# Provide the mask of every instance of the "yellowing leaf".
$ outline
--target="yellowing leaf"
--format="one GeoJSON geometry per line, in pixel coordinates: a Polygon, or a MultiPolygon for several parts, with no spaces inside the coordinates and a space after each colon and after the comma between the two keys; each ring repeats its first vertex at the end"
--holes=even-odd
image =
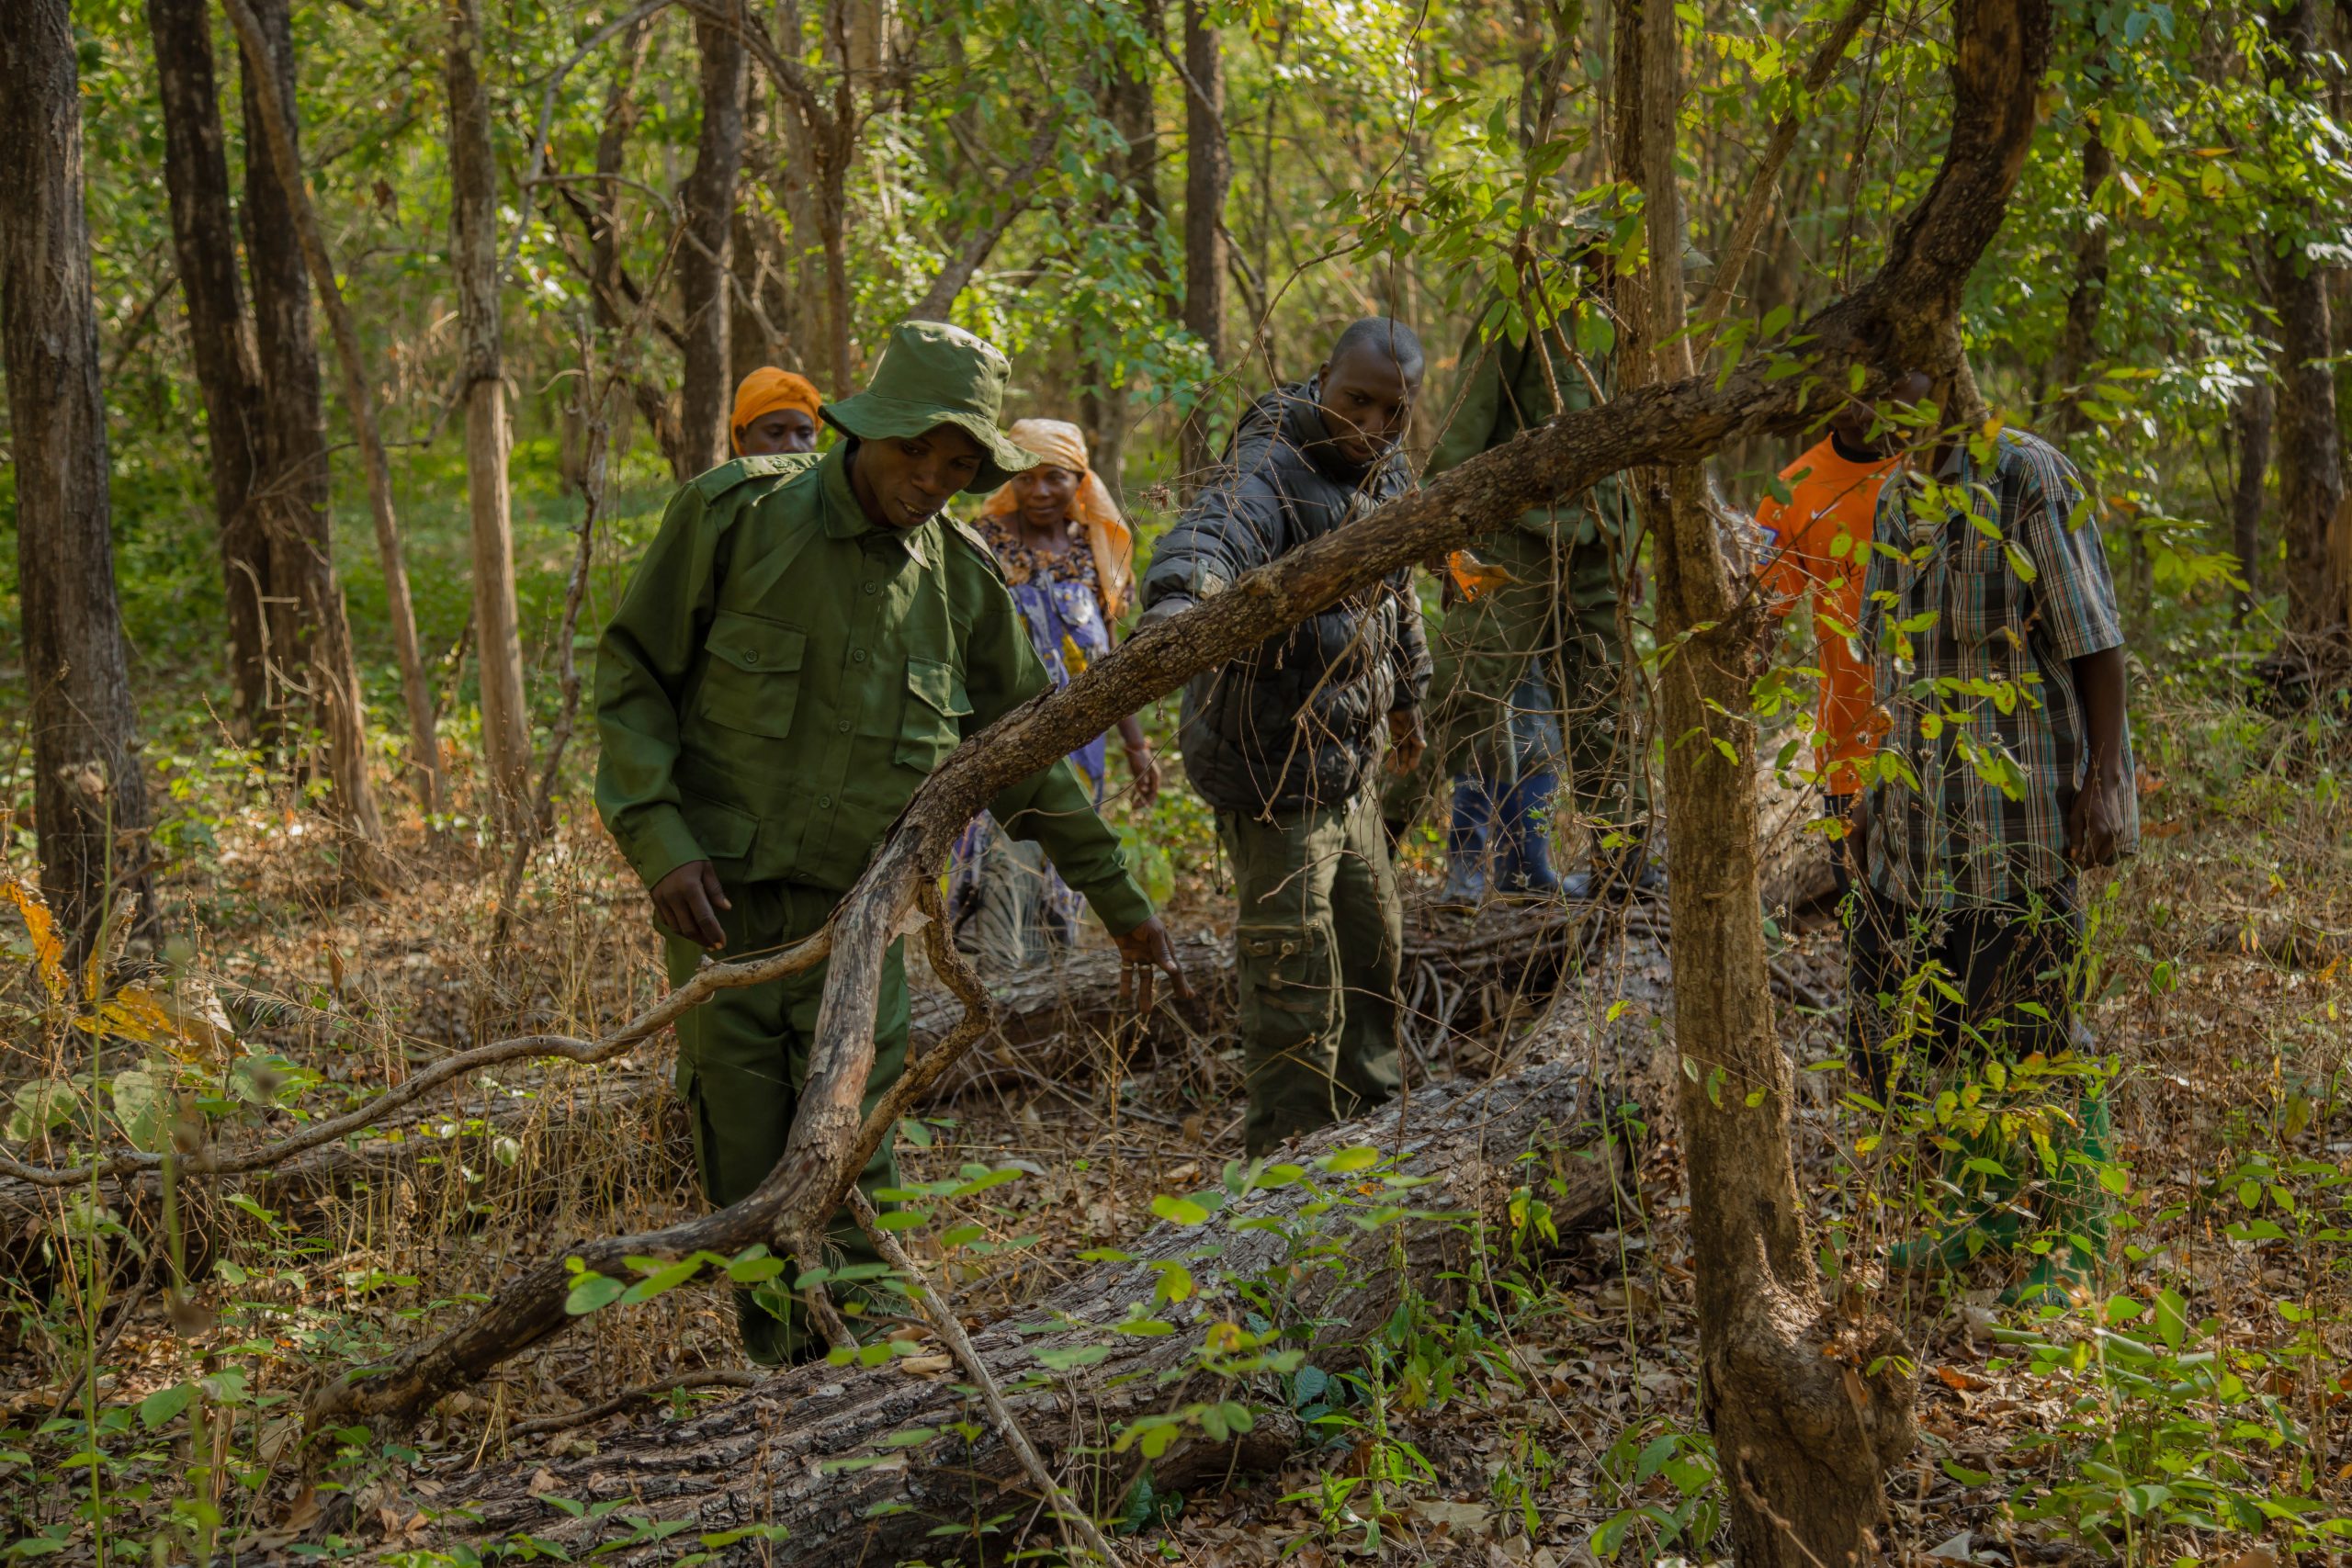
{"type": "Polygon", "coordinates": [[[29,934],[41,979],[52,1003],[62,1004],[71,999],[71,987],[63,962],[63,944],[55,932],[51,914],[38,891],[14,876],[0,876],[0,891],[16,908],[29,934]]]}

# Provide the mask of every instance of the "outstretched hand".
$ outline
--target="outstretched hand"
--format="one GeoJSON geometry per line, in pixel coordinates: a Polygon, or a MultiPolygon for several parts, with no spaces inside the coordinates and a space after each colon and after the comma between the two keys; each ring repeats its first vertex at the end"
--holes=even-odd
{"type": "Polygon", "coordinates": [[[1420,709],[1415,708],[1392,711],[1387,716],[1390,747],[1385,765],[1390,773],[1400,775],[1411,773],[1419,765],[1426,750],[1427,743],[1420,709]]]}
{"type": "Polygon", "coordinates": [[[659,880],[649,892],[658,920],[668,929],[710,950],[723,946],[726,939],[717,912],[732,908],[709,860],[697,860],[680,865],[659,880]]]}
{"type": "Polygon", "coordinates": [[[1166,929],[1156,915],[1125,934],[1113,939],[1123,960],[1119,996],[1122,1007],[1133,999],[1138,1012],[1149,1013],[1154,1006],[1156,972],[1166,974],[1175,998],[1189,1000],[1193,996],[1166,929]]]}

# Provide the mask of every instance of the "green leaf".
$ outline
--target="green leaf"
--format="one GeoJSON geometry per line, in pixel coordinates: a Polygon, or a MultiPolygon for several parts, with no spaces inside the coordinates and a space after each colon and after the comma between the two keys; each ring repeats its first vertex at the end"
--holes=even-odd
{"type": "Polygon", "coordinates": [[[147,1396],[138,1407],[139,1417],[150,1431],[158,1429],[173,1419],[193,1401],[198,1391],[193,1383],[181,1382],[160,1389],[147,1396]]]}
{"type": "Polygon", "coordinates": [[[1145,1317],[1126,1320],[1115,1325],[1116,1332],[1137,1337],[1154,1337],[1166,1336],[1175,1332],[1174,1325],[1157,1318],[1145,1317]]]}
{"type": "Polygon", "coordinates": [[[1209,1218],[1210,1211],[1195,1201],[1163,1194],[1154,1198],[1150,1209],[1156,1216],[1178,1224],[1189,1226],[1201,1224],[1209,1218]]]}
{"type": "Polygon", "coordinates": [[[1319,1159],[1317,1163],[1332,1175],[1347,1175],[1367,1170],[1378,1163],[1381,1156],[1376,1148],[1369,1146],[1354,1146],[1335,1152],[1319,1159]]]}
{"type": "Polygon", "coordinates": [[[669,1265],[628,1287],[618,1299],[618,1304],[633,1305],[659,1296],[692,1279],[701,1269],[702,1260],[698,1258],[690,1258],[669,1265]]]}
{"type": "Polygon", "coordinates": [[[565,1310],[570,1316],[583,1316],[594,1313],[619,1299],[627,1289],[620,1281],[600,1274],[583,1273],[575,1279],[567,1295],[565,1310]]]}

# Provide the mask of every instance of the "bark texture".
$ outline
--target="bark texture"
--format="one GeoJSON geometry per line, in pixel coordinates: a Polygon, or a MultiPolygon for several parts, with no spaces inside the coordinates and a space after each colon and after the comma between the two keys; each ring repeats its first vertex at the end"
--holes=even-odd
{"type": "MultiPolygon", "coordinates": [[[[334,786],[326,807],[369,854],[383,834],[367,762],[364,714],[341,591],[333,566],[324,501],[325,457],[319,432],[318,378],[307,285],[299,255],[282,229],[248,244],[256,313],[248,315],[241,285],[209,9],[203,0],[153,0],[147,9],[157,64],[174,241],[198,380],[205,402],[230,624],[232,683],[247,733],[273,744],[306,715],[323,739],[323,767],[334,786]]],[[[263,152],[249,177],[277,201],[255,219],[283,208],[263,152]]]]}
{"type": "Polygon", "coordinates": [[[75,44],[69,0],[26,0],[0,7],[0,161],[10,172],[0,190],[0,365],[5,365],[16,481],[17,578],[29,711],[35,818],[42,891],[78,955],[104,922],[131,909],[151,933],[156,927],[145,837],[149,818],[113,570],[107,437],[83,186],[83,139],[75,44]]]}
{"type": "MultiPolygon", "coordinates": [[[[277,195],[266,208],[256,200],[247,217],[251,234],[258,239],[275,224],[275,239],[292,234],[303,266],[327,314],[349,413],[361,454],[409,724],[412,773],[420,804],[430,814],[441,805],[440,768],[431,692],[417,640],[414,617],[374,389],[366,367],[357,328],[344,297],[306,184],[300,154],[292,36],[288,0],[222,0],[243,54],[248,136],[249,190],[266,177],[277,195]]],[[[298,340],[291,320],[280,322],[279,357],[291,358],[298,340]]],[[[326,479],[323,442],[316,456],[320,510],[323,516],[326,479]]],[[[272,299],[274,310],[291,316],[293,297],[280,288],[272,299]]],[[[264,375],[274,375],[277,367],[266,345],[264,375]]],[[[306,308],[298,338],[309,340],[306,308]]],[[[266,311],[263,337],[271,336],[266,311]]]]}
{"type": "MultiPolygon", "coordinates": [[[[1223,213],[1231,176],[1230,157],[1224,129],[1225,94],[1221,44],[1208,0],[1182,0],[1186,119],[1186,193],[1183,325],[1204,344],[1213,378],[1227,361],[1223,328],[1226,255],[1223,213]]],[[[1203,402],[1187,412],[1179,435],[1179,492],[1187,499],[1203,480],[1213,457],[1205,401],[1210,387],[1202,387],[1203,402]]]]}
{"type": "Polygon", "coordinates": [[[695,15],[695,28],[700,57],[701,113],[695,164],[681,192],[687,232],[678,264],[681,322],[684,342],[680,451],[687,461],[677,476],[681,480],[723,461],[730,449],[729,422],[732,395],[729,287],[735,197],[742,162],[746,68],[743,32],[748,24],[740,0],[727,0],[695,15]]]}
{"type": "MultiPolygon", "coordinates": [[[[2304,229],[2321,223],[2319,214],[2309,214],[2271,240],[2269,293],[2279,321],[2276,406],[2280,520],[2285,542],[2288,631],[2304,638],[2340,637],[2352,619],[2352,519],[2347,516],[2335,388],[2330,357],[2335,351],[2327,270],[2306,248],[2304,229]]],[[[2294,0],[2271,15],[2272,48],[2267,73],[2274,90],[2292,107],[2307,100],[2324,100],[2319,0],[2294,0]]]]}
{"type": "Polygon", "coordinates": [[[458,297],[460,373],[465,405],[474,620],[483,740],[492,820],[507,832],[521,835],[528,800],[530,752],[515,589],[508,475],[510,434],[503,378],[500,312],[496,169],[492,141],[490,104],[478,67],[481,46],[481,0],[448,0],[447,66],[452,199],[452,260],[458,297]]]}
{"type": "Polygon", "coordinates": [[[261,484],[268,467],[267,431],[257,349],[238,272],[223,125],[218,103],[208,0],[149,0],[146,10],[154,55],[164,141],[164,170],[178,277],[188,322],[191,357],[204,404],[223,575],[235,724],[245,737],[270,739],[284,727],[287,692],[272,675],[266,605],[271,591],[269,533],[261,507],[261,484]]]}
{"type": "MultiPolygon", "coordinates": [[[[1342,1147],[1374,1146],[1403,1173],[1437,1179],[1406,1199],[1419,1209],[1457,1215],[1358,1228],[1347,1198],[1357,1183],[1319,1180],[1250,1193],[1206,1227],[1160,1224],[1133,1246],[1134,1262],[1101,1266],[971,1337],[1028,1435],[1082,1506],[1106,1513],[1134,1479],[1138,1456],[1108,1452],[1113,1438],[1136,1420],[1204,1399],[1246,1399],[1261,1412],[1238,1450],[1191,1428],[1152,1468],[1155,1486],[1182,1487],[1240,1465],[1262,1469],[1283,1459],[1299,1435],[1272,1379],[1222,1380],[1197,1367],[1204,1331],[1253,1311],[1239,1288],[1280,1270],[1304,1237],[1337,1251],[1290,1274],[1286,1325],[1317,1325],[1311,1360],[1327,1371],[1348,1368],[1410,1289],[1442,1301],[1460,1292],[1476,1243],[1505,1247],[1511,1191],[1557,1175],[1566,1190],[1549,1196],[1561,1233],[1624,1224],[1624,1146],[1597,1142],[1595,1087],[1583,1062],[1550,1061],[1496,1083],[1429,1085],[1374,1116],[1332,1129],[1283,1153],[1297,1163],[1342,1147]],[[1186,1262],[1201,1293],[1164,1313],[1178,1331],[1148,1338],[1111,1330],[1159,1285],[1158,1263],[1186,1262]],[[1055,1373],[1039,1356],[1100,1347],[1110,1354],[1090,1367],[1055,1373]],[[1312,1199],[1338,1189],[1340,1206],[1317,1219],[1305,1213],[1312,1199]]],[[[590,1537],[541,1499],[545,1494],[581,1498],[633,1497],[633,1510],[712,1532],[759,1523],[785,1527],[791,1560],[804,1568],[888,1562],[948,1550],[942,1532],[1002,1550],[1035,1488],[956,1380],[815,1366],[785,1372],[726,1406],[682,1425],[629,1427],[584,1461],[524,1459],[474,1473],[465,1483],[483,1537],[524,1531],[582,1546],[590,1537]],[[917,1430],[932,1436],[897,1448],[883,1440],[917,1430]],[[830,1466],[853,1460],[882,1461],[852,1470],[830,1466]]]]}
{"type": "Polygon", "coordinates": [[[2085,206],[2082,229],[2075,243],[2075,276],[2069,291],[2054,368],[2056,410],[2052,428],[2061,446],[2081,434],[2086,423],[2081,407],[2081,384],[2095,357],[2097,327],[2103,309],[2109,271],[2109,220],[2095,205],[2096,193],[2113,169],[2112,154],[2096,129],[2086,132],[2081,151],[2081,192],[2085,206]]]}

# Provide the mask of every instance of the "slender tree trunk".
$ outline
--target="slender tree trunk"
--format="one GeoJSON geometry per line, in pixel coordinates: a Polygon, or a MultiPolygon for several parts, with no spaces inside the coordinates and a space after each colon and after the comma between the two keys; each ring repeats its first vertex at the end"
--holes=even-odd
{"type": "MultiPolygon", "coordinates": [[[[311,283],[326,310],[343,378],[345,400],[362,456],[411,734],[411,761],[418,799],[429,815],[440,810],[441,787],[432,696],[421,654],[373,386],[363,361],[357,330],[343,295],[303,177],[294,108],[295,72],[288,0],[222,0],[243,50],[249,132],[249,170],[266,168],[281,197],[273,214],[297,239],[311,283]]],[[[254,234],[263,233],[268,220],[257,202],[250,218],[254,234]]]]}
{"type": "MultiPolygon", "coordinates": [[[[1135,220],[1146,247],[1145,272],[1161,288],[1167,285],[1166,272],[1159,264],[1158,249],[1164,215],[1157,172],[1159,149],[1153,89],[1153,56],[1140,52],[1132,60],[1122,57],[1114,62],[1107,85],[1108,116],[1125,145],[1125,185],[1136,205],[1135,220]]],[[[1090,378],[1100,387],[1092,421],[1092,462],[1115,499],[1126,505],[1124,479],[1126,444],[1133,426],[1132,399],[1124,376],[1106,361],[1089,366],[1090,378]]],[[[1145,0],[1141,9],[1144,28],[1156,39],[1161,28],[1158,0],[1145,0]]]]}
{"type": "MultiPolygon", "coordinates": [[[[591,250],[592,299],[597,325],[605,333],[622,333],[629,323],[622,303],[633,296],[618,255],[619,181],[628,144],[639,116],[633,86],[646,58],[652,33],[650,18],[625,31],[614,76],[607,92],[595,152],[596,178],[588,224],[591,250]]],[[[637,374],[628,379],[632,401],[677,478],[693,472],[682,442],[679,398],[637,374]]]]}
{"type": "MultiPolygon", "coordinates": [[[[1759,895],[1756,736],[1749,698],[1772,625],[1732,581],[1697,466],[1637,470],[1635,483],[1657,570],[1657,634],[1678,652],[1659,671],[1660,732],[1680,739],[1664,748],[1674,930],[1674,1018],[1686,1070],[1676,1078],[1687,1156],[1705,1414],[1724,1478],[1736,1558],[1747,1568],[1874,1562],[1885,1472],[1912,1443],[1912,1389],[1892,1325],[1856,1320],[1823,1301],[1788,1135],[1793,1078],[1775,1029],[1759,895]]],[[[1620,0],[1619,147],[1643,185],[1650,261],[1648,316],[1628,358],[1637,376],[1661,380],[1691,374],[1683,269],[1684,217],[1674,165],[1682,84],[1679,26],[1669,0],[1620,0]]]]}
{"type": "Polygon", "coordinates": [[[43,895],[69,934],[76,961],[105,922],[133,908],[145,932],[157,931],[146,837],[148,812],[111,554],[107,447],[83,184],[83,141],[77,61],[69,0],[15,0],[0,8],[0,158],[9,172],[0,207],[0,365],[5,365],[15,464],[17,581],[28,688],[35,818],[43,895]]]}
{"type": "MultiPolygon", "coordinates": [[[[318,425],[318,369],[310,334],[307,282],[282,229],[251,247],[257,320],[246,313],[238,276],[236,238],[206,0],[152,0],[148,7],[164,109],[166,183],[197,373],[206,403],[227,585],[234,682],[253,734],[275,743],[299,710],[291,696],[301,692],[325,745],[330,812],[368,847],[381,842],[381,823],[368,772],[364,716],[340,591],[333,570],[323,503],[311,504],[326,474],[318,425]]],[[[277,197],[264,160],[254,183],[277,197]]]]}
{"type": "MultiPolygon", "coordinates": [[[[1223,329],[1226,256],[1222,216],[1230,179],[1230,160],[1223,126],[1225,97],[1221,45],[1207,0],[1183,0],[1183,54],[1186,75],[1186,179],[1184,324],[1205,346],[1213,375],[1227,360],[1223,329]]],[[[1206,398],[1210,388],[1202,387],[1203,401],[1186,414],[1179,436],[1179,492],[1188,498],[1212,461],[1206,398]]]]}
{"type": "Polygon", "coordinates": [[[725,21],[696,12],[695,28],[700,53],[701,117],[695,164],[682,190],[688,231],[678,267],[684,352],[681,450],[688,461],[678,476],[687,478],[724,460],[729,449],[728,423],[731,403],[729,275],[735,197],[742,158],[746,56],[740,28],[750,25],[738,0],[725,21]]]}
{"type": "Polygon", "coordinates": [[[2259,376],[2240,392],[2233,412],[2237,461],[2233,501],[2233,547],[2246,587],[2236,596],[2233,609],[2233,625],[2244,627],[2261,599],[2263,554],[2261,533],[2266,476],[2271,462],[2275,405],[2271,384],[2259,376]]]}
{"type": "Polygon", "coordinates": [[[503,378],[500,311],[496,174],[488,96],[477,67],[481,32],[480,0],[448,0],[447,62],[452,185],[452,259],[457,279],[465,403],[474,611],[484,749],[493,819],[503,831],[521,835],[529,799],[530,747],[515,589],[508,470],[510,434],[503,378]]]}
{"type": "Polygon", "coordinates": [[[188,322],[192,360],[203,399],[223,570],[236,728],[243,736],[274,743],[286,719],[286,692],[272,671],[266,606],[273,594],[268,532],[259,500],[266,457],[267,432],[257,353],[239,280],[223,126],[218,105],[208,0],[149,0],[146,9],[155,59],[164,138],[164,169],[180,287],[188,322]]]}
{"type": "Polygon", "coordinates": [[[2082,434],[2086,423],[2081,408],[2080,386],[2093,360],[2098,322],[2104,304],[2109,269],[2109,239],[2107,218],[2091,204],[2098,187],[2112,171],[2112,156],[2096,129],[2085,132],[2081,156],[2081,187],[2085,206],[2084,227],[2075,241],[2075,277],[2066,300],[2064,321],[2054,365],[2056,407],[2052,429],[2062,445],[2082,434]]]}
{"type": "MultiPolygon", "coordinates": [[[[2334,377],[2329,363],[2334,345],[2326,272],[2290,233],[2270,247],[2271,298],[2279,321],[2276,408],[2281,525],[2286,543],[2287,629],[2300,636],[2341,635],[2352,608],[2352,566],[2335,538],[2346,498],[2334,377]]],[[[2272,16],[2275,52],[2268,69],[2274,87],[2293,96],[2320,91],[2315,60],[2321,45],[2318,0],[2298,0],[2272,16]]]]}

